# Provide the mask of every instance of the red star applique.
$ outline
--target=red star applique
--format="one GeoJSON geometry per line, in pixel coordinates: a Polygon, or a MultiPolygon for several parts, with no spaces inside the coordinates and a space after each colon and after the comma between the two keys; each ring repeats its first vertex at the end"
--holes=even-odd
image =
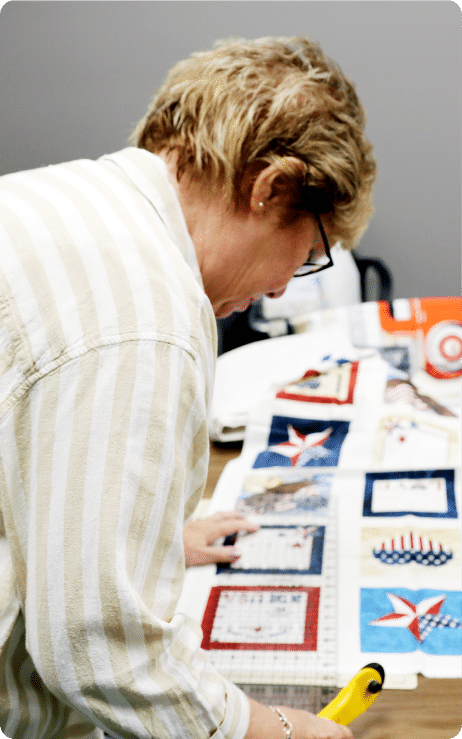
{"type": "Polygon", "coordinates": [[[288,441],[268,447],[272,451],[290,458],[292,466],[296,466],[297,462],[304,451],[311,448],[322,446],[330,436],[334,428],[331,427],[321,432],[316,432],[304,435],[290,424],[287,426],[288,436],[288,441]]]}
{"type": "Polygon", "coordinates": [[[422,600],[415,605],[403,597],[387,592],[387,596],[391,602],[395,611],[370,622],[370,625],[407,628],[420,643],[425,639],[422,636],[419,620],[422,616],[439,614],[443,603],[446,597],[445,595],[430,597],[422,600]]]}

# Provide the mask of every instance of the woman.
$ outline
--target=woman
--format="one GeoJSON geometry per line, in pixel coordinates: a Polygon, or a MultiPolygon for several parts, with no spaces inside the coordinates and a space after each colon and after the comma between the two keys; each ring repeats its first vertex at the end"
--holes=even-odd
{"type": "Polygon", "coordinates": [[[284,707],[272,709],[252,701],[215,671],[203,649],[198,625],[175,611],[184,573],[183,525],[198,503],[205,483],[208,451],[207,419],[216,344],[215,319],[243,309],[263,295],[280,296],[293,275],[329,266],[329,244],[340,240],[346,249],[355,245],[372,215],[371,190],[376,171],[371,147],[364,135],[364,114],[352,85],[315,44],[303,38],[228,41],[174,66],[131,140],[135,146],[92,162],[84,160],[3,177],[0,182],[3,232],[0,285],[4,301],[2,320],[0,456],[2,461],[0,529],[0,726],[8,737],[98,739],[104,732],[123,738],[190,739],[349,739],[351,731],[306,712],[284,707]]]}

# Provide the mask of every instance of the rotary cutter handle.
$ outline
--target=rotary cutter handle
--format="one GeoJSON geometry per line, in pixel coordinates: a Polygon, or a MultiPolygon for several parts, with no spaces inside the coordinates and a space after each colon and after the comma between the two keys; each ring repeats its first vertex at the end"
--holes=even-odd
{"type": "Polygon", "coordinates": [[[374,663],[370,663],[360,670],[344,688],[340,692],[318,715],[319,717],[328,718],[342,725],[348,725],[369,707],[375,700],[382,689],[385,677],[385,673],[383,668],[380,664],[374,663]]]}

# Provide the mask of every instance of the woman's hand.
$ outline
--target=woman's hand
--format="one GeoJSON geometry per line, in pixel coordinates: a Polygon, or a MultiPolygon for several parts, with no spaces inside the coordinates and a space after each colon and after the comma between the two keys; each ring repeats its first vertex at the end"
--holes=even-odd
{"type": "Polygon", "coordinates": [[[243,513],[234,511],[216,513],[207,518],[190,522],[184,525],[183,538],[186,566],[209,564],[215,562],[234,562],[239,558],[240,552],[237,546],[214,546],[214,542],[220,538],[239,531],[245,531],[252,534],[260,528],[246,519],[243,513]]]}

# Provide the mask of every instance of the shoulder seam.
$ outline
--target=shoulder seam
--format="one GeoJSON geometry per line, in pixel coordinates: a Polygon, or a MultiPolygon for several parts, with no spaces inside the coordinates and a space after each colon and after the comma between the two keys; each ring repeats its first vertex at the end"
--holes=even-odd
{"type": "Polygon", "coordinates": [[[193,342],[173,334],[153,332],[136,332],[101,338],[78,345],[62,353],[59,357],[28,375],[0,404],[0,422],[12,407],[39,381],[69,363],[83,356],[91,351],[102,349],[119,344],[120,345],[135,342],[147,342],[169,344],[177,347],[189,354],[195,364],[199,358],[199,353],[193,342]]]}

